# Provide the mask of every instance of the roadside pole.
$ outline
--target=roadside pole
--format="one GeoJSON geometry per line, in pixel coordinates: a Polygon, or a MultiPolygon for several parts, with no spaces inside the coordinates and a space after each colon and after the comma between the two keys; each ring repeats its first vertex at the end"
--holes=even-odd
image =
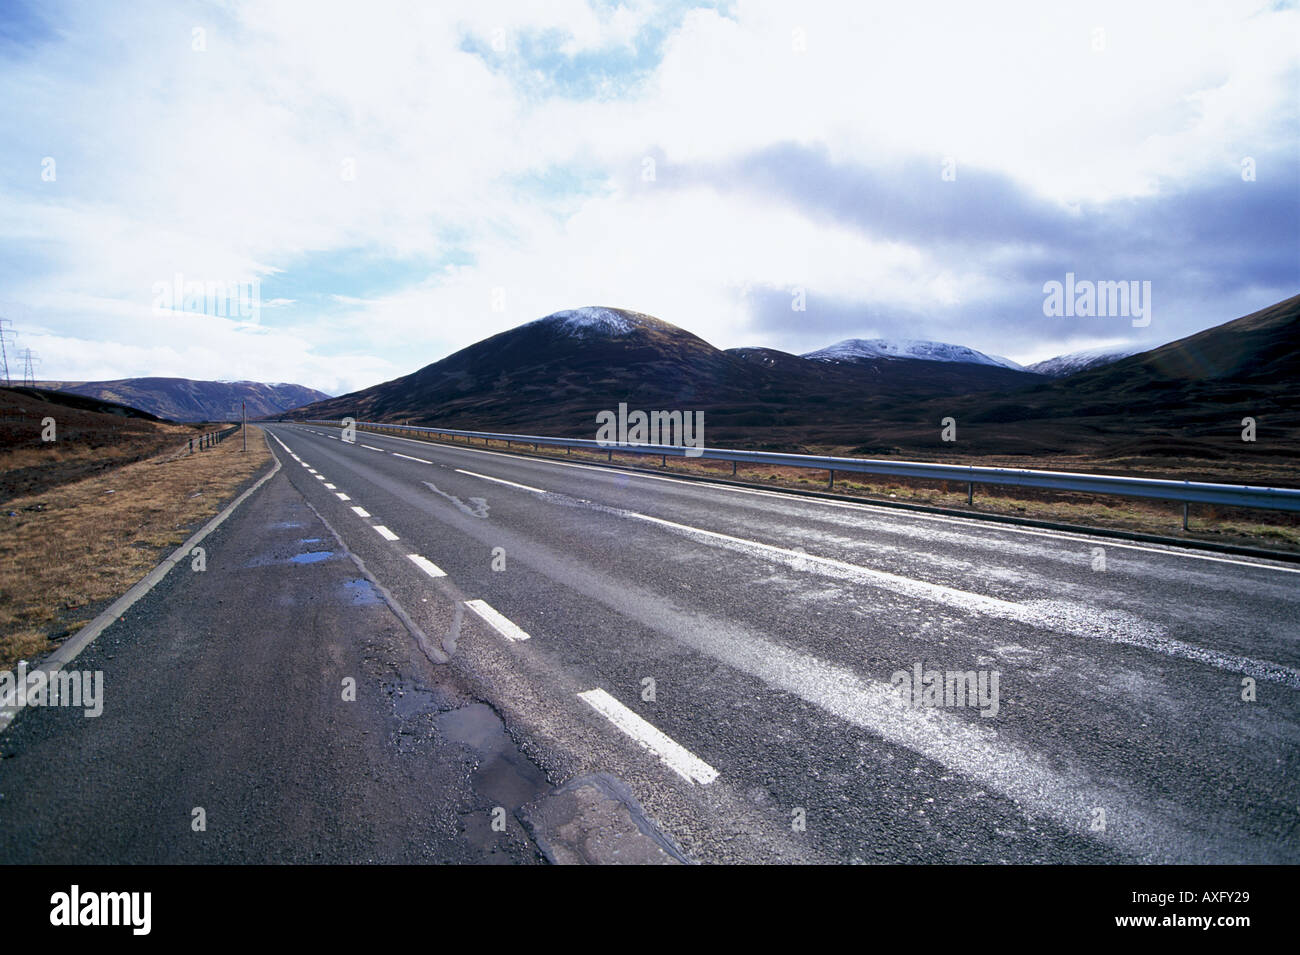
{"type": "Polygon", "coordinates": [[[247,432],[246,427],[247,423],[246,412],[246,402],[241,401],[241,411],[242,425],[241,429],[243,436],[243,442],[241,452],[247,450],[247,432]]]}

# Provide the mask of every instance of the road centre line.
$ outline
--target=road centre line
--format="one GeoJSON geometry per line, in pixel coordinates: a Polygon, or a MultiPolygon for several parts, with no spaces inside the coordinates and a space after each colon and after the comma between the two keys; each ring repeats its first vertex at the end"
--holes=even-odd
{"type": "Polygon", "coordinates": [[[507,639],[513,642],[519,642],[530,639],[530,635],[484,601],[479,599],[465,601],[465,606],[472,611],[507,639]]]}
{"type": "Polygon", "coordinates": [[[577,694],[580,698],[644,748],[655,754],[662,762],[688,782],[707,785],[716,780],[719,774],[713,767],[677,743],[641,717],[626,707],[601,688],[597,688],[577,694]]]}
{"type": "Polygon", "coordinates": [[[543,489],[534,487],[487,475],[461,469],[455,469],[457,473],[468,475],[524,490],[527,491],[541,494],[548,493],[543,489]]]}
{"type": "Polygon", "coordinates": [[[427,559],[418,554],[407,554],[408,558],[431,577],[436,578],[446,576],[445,572],[440,568],[427,559]]]}

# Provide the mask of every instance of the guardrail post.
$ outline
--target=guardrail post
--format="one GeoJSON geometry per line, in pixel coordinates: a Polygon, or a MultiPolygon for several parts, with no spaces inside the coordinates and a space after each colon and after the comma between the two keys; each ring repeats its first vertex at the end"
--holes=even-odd
{"type": "Polygon", "coordinates": [[[607,461],[611,463],[612,463],[612,450],[607,451],[607,461]]]}
{"type": "Polygon", "coordinates": [[[967,501],[968,505],[973,505],[973,489],[974,485],[973,482],[968,482],[968,499],[967,501]]]}
{"type": "Polygon", "coordinates": [[[1185,532],[1189,529],[1189,509],[1190,505],[1189,502],[1184,502],[1182,509],[1182,527],[1185,532]]]}
{"type": "Polygon", "coordinates": [[[835,472],[834,469],[829,469],[828,485],[828,489],[833,489],[834,485],[835,472]]]}
{"type": "Polygon", "coordinates": [[[736,476],[737,472],[738,462],[733,459],[733,476],[736,476]]]}

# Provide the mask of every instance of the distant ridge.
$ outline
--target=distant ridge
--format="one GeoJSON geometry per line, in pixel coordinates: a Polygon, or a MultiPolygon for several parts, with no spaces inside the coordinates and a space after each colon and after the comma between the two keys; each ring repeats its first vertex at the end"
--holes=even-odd
{"type": "Polygon", "coordinates": [[[1143,350],[1140,346],[1128,345],[1078,351],[1054,357],[1026,366],[1027,370],[1053,378],[1063,377],[1092,368],[1106,365],[1138,353],[1143,350]]]}
{"type": "Polygon", "coordinates": [[[1022,370],[1022,366],[1007,359],[990,356],[965,346],[922,340],[900,339],[855,339],[843,340],[825,348],[806,353],[802,357],[813,360],[826,362],[871,360],[883,358],[906,358],[929,361],[956,362],[990,365],[1022,370]]]}
{"type": "Polygon", "coordinates": [[[268,384],[246,381],[233,382],[192,380],[184,378],[146,377],[107,381],[42,383],[48,389],[130,406],[162,418],[177,421],[232,421],[239,418],[241,402],[246,403],[249,419],[277,414],[295,407],[328,398],[323,392],[295,384],[268,384]]]}

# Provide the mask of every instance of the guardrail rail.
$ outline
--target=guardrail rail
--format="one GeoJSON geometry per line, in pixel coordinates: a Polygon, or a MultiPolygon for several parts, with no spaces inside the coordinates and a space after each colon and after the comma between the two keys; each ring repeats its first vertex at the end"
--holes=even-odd
{"type": "MultiPolygon", "coordinates": [[[[973,503],[975,485],[995,485],[1165,500],[1183,504],[1183,527],[1187,527],[1188,505],[1194,503],[1300,512],[1300,489],[1280,488],[1038,470],[824,456],[714,448],[690,448],[678,445],[616,444],[585,439],[472,431],[356,421],[357,428],[382,432],[427,434],[433,436],[464,437],[468,443],[476,439],[533,445],[607,452],[611,461],[613,453],[659,456],[664,464],[669,456],[733,462],[733,476],[740,464],[818,469],[829,471],[828,487],[833,487],[836,472],[861,473],[968,484],[968,503],[973,503]]],[[[303,423],[340,427],[338,420],[311,420],[303,423]]]]}

